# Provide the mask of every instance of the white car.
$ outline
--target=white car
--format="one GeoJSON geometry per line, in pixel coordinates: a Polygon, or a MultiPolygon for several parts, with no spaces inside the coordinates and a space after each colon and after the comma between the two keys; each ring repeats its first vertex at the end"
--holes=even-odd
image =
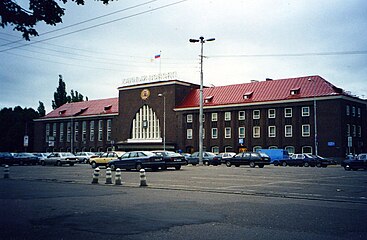
{"type": "Polygon", "coordinates": [[[50,164],[58,166],[62,166],[64,164],[68,164],[71,166],[73,166],[77,161],[77,159],[74,154],[67,152],[58,152],[54,153],[51,153],[48,157],[43,160],[40,160],[40,164],[43,166],[50,164]]]}
{"type": "Polygon", "coordinates": [[[75,154],[75,156],[77,159],[79,163],[85,163],[89,164],[90,163],[90,159],[95,157],[99,157],[97,155],[92,152],[79,152],[75,154]]]}

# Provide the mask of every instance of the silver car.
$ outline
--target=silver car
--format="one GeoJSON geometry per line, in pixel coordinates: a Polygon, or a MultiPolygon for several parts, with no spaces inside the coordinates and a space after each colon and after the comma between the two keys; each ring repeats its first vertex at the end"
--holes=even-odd
{"type": "Polygon", "coordinates": [[[54,153],[51,153],[48,157],[43,160],[40,160],[40,164],[43,166],[50,164],[58,166],[62,166],[64,164],[68,164],[71,166],[73,166],[77,161],[77,159],[74,154],[67,152],[58,152],[54,153]]]}

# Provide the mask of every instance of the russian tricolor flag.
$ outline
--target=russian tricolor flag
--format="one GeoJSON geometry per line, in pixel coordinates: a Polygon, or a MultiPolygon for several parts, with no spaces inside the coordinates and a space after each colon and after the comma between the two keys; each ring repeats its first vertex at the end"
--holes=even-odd
{"type": "Polygon", "coordinates": [[[159,55],[158,53],[156,56],[155,54],[155,59],[157,59],[161,57],[160,53],[159,55]]]}

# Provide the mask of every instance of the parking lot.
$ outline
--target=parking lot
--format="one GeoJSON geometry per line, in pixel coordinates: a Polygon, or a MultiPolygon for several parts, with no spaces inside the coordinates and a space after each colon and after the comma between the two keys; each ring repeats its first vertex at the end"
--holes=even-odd
{"type": "Polygon", "coordinates": [[[7,239],[115,239],[280,239],[367,239],[367,224],[365,220],[367,213],[367,171],[345,171],[341,166],[331,166],[327,168],[285,167],[266,166],[261,168],[214,166],[185,166],[180,170],[169,169],[164,171],[146,171],[148,187],[140,188],[140,174],[136,171],[122,171],[122,185],[115,185],[115,172],[112,173],[112,184],[105,184],[106,168],[101,168],[98,184],[92,184],[93,170],[90,165],[78,164],[72,166],[11,166],[10,171],[10,179],[0,179],[0,209],[1,215],[0,230],[7,239]]]}

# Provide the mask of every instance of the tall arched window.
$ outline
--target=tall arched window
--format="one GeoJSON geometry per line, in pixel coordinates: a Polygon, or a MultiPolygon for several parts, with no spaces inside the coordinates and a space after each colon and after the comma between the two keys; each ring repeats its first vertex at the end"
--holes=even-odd
{"type": "Polygon", "coordinates": [[[156,140],[160,140],[161,142],[161,138],[159,120],[157,117],[155,112],[147,105],[143,105],[135,115],[135,118],[133,119],[132,126],[131,139],[132,141],[137,140],[145,140],[149,141],[156,140]]]}

